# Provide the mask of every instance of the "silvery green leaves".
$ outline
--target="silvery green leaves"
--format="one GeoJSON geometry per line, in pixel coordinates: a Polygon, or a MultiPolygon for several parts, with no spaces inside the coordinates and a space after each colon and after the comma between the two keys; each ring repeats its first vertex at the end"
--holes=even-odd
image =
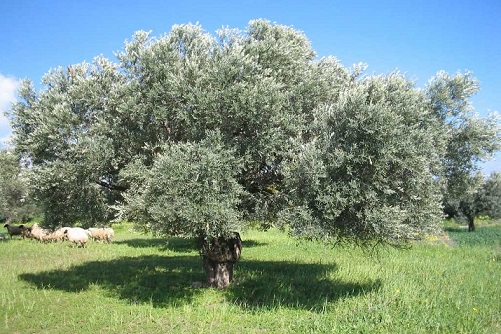
{"type": "Polygon", "coordinates": [[[433,179],[433,167],[438,164],[434,139],[430,130],[424,126],[421,120],[430,116],[426,107],[426,100],[422,93],[412,88],[413,84],[402,76],[395,73],[387,77],[369,77],[358,80],[340,92],[339,99],[335,102],[321,106],[314,111],[314,119],[309,132],[316,135],[308,141],[298,146],[287,166],[285,179],[289,189],[289,206],[281,216],[292,223],[294,233],[319,236],[327,239],[341,241],[349,240],[363,244],[384,243],[398,244],[422,236],[433,231],[441,217],[439,190],[433,179]],[[312,229],[312,221],[317,222],[312,229]]]}
{"type": "Polygon", "coordinates": [[[238,229],[241,223],[241,215],[238,209],[243,189],[237,182],[235,178],[241,166],[233,151],[224,147],[219,133],[210,133],[207,138],[199,142],[173,143],[166,143],[159,154],[155,158],[153,165],[149,167],[139,162],[131,164],[123,171],[122,176],[134,186],[124,193],[125,204],[119,208],[122,217],[137,222],[141,227],[158,234],[176,235],[187,237],[212,237],[229,236],[238,229]]]}
{"type": "Polygon", "coordinates": [[[364,64],[345,69],[334,57],[317,59],[309,41],[301,31],[262,20],[254,20],[243,30],[224,28],[212,35],[197,24],[177,25],[167,34],[154,38],[147,32],[137,32],[117,55],[117,63],[99,56],[91,63],[78,64],[51,70],[44,78],[45,89],[37,93],[30,82],[24,82],[20,91],[23,102],[16,104],[11,112],[16,148],[33,166],[33,184],[51,220],[80,220],[91,224],[117,213],[123,218],[134,220],[146,230],[164,234],[218,238],[240,228],[245,219],[266,220],[267,225],[280,222],[291,226],[292,233],[310,238],[356,241],[362,244],[387,243],[398,244],[433,231],[441,215],[441,186],[455,184],[475,166],[476,161],[499,147],[499,127],[496,119],[483,120],[472,116],[468,100],[478,87],[469,73],[452,76],[440,72],[425,91],[418,89],[402,75],[363,76],[364,64]]]}

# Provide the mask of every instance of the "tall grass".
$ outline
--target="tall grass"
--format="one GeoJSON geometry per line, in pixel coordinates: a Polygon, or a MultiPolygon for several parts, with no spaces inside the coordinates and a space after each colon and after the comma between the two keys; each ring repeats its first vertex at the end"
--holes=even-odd
{"type": "Polygon", "coordinates": [[[418,243],[409,250],[384,249],[376,255],[368,255],[359,249],[348,247],[328,247],[318,243],[298,242],[276,229],[265,232],[251,230],[243,233],[244,249],[241,261],[237,264],[234,284],[225,291],[193,288],[193,282],[203,281],[204,275],[198,253],[189,242],[179,239],[160,239],[136,233],[123,226],[116,226],[116,241],[112,244],[91,243],[84,249],[72,247],[69,243],[42,244],[29,240],[2,240],[0,246],[0,333],[238,333],[501,333],[501,264],[499,245],[501,226],[479,226],[474,234],[449,226],[447,232],[453,241],[446,243],[438,241],[418,243]]]}

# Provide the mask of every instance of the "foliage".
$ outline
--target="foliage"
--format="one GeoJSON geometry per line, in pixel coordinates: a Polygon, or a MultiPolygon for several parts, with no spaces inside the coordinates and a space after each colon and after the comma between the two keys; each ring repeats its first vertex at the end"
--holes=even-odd
{"type": "Polygon", "coordinates": [[[109,219],[112,215],[108,205],[121,196],[117,190],[123,189],[115,184],[120,157],[113,152],[123,152],[120,147],[116,148],[113,143],[118,142],[128,145],[126,139],[120,141],[115,137],[108,137],[108,128],[102,125],[118,98],[112,88],[120,85],[120,75],[109,61],[98,57],[94,65],[82,64],[69,67],[67,73],[61,68],[52,70],[44,76],[43,82],[48,88],[37,94],[34,90],[32,83],[26,79],[22,84],[19,93],[23,101],[14,105],[11,115],[15,148],[23,158],[30,162],[32,169],[30,176],[34,196],[44,211],[46,224],[51,226],[73,224],[76,220],[90,226],[109,219]]]}
{"type": "Polygon", "coordinates": [[[27,168],[22,165],[15,153],[9,150],[4,149],[0,151],[0,218],[9,222],[27,222],[41,212],[39,210],[33,202],[30,192],[27,176],[28,172],[27,168]]]}
{"type": "Polygon", "coordinates": [[[475,162],[498,148],[499,129],[495,119],[483,120],[473,115],[468,100],[477,88],[476,83],[469,73],[452,76],[440,72],[424,92],[398,73],[376,77],[362,77],[363,66],[346,69],[333,57],[317,59],[309,41],[301,31],[262,20],[252,20],[245,31],[224,28],[211,35],[199,25],[175,25],[168,34],[155,38],[144,32],[137,32],[117,55],[118,63],[98,56],[94,61],[51,70],[44,78],[45,89],[37,94],[28,80],[19,90],[23,101],[15,105],[10,113],[17,151],[33,164],[33,185],[36,198],[42,203],[48,222],[54,225],[80,221],[87,226],[110,219],[118,213],[138,220],[143,227],[163,233],[191,236],[206,232],[208,237],[217,238],[242,225],[242,218],[290,224],[294,234],[310,237],[319,235],[328,239],[358,241],[362,244],[386,243],[397,244],[419,237],[435,228],[441,202],[439,187],[444,185],[443,193],[455,199],[464,190],[465,178],[475,167],[475,162]]]}
{"type": "Polygon", "coordinates": [[[443,183],[443,193],[445,206],[464,215],[469,215],[468,212],[462,212],[462,208],[469,212],[472,206],[467,203],[472,202],[472,196],[478,189],[478,162],[490,158],[493,153],[501,149],[501,126],[499,114],[494,113],[484,119],[478,117],[469,99],[478,91],[479,87],[478,81],[474,78],[470,72],[458,73],[453,76],[442,71],[430,80],[426,91],[436,118],[441,122],[442,128],[440,135],[444,138],[445,152],[442,157],[443,161],[443,166],[439,175],[443,183]]]}
{"type": "Polygon", "coordinates": [[[240,202],[240,197],[243,191],[235,178],[239,165],[232,152],[225,149],[218,134],[214,134],[199,143],[167,143],[155,159],[153,166],[149,170],[143,161],[137,161],[123,170],[123,176],[132,185],[124,195],[124,200],[130,204],[120,207],[122,218],[127,218],[138,223],[144,230],[149,231],[162,235],[176,235],[192,238],[204,238],[217,235],[224,236],[229,236],[239,228],[240,214],[237,208],[240,202]]]}
{"type": "Polygon", "coordinates": [[[501,172],[493,172],[485,181],[482,186],[478,194],[477,202],[479,207],[478,210],[481,215],[486,215],[492,218],[501,218],[501,172]]]}
{"type": "Polygon", "coordinates": [[[311,138],[295,151],[285,178],[290,188],[291,207],[282,215],[285,222],[292,222],[293,229],[300,233],[322,238],[331,238],[366,243],[388,242],[395,244],[431,233],[440,221],[441,211],[437,185],[432,176],[438,165],[434,134],[424,122],[430,118],[429,111],[422,107],[426,100],[420,92],[413,89],[413,83],[396,73],[388,77],[369,77],[353,83],[343,91],[336,102],[316,109],[310,130],[311,138]]]}

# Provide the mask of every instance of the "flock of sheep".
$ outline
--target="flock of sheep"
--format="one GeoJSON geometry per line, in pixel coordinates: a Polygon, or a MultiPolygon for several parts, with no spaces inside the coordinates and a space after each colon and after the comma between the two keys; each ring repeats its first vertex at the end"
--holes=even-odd
{"type": "MultiPolygon", "coordinates": [[[[8,223],[4,225],[11,238],[17,234],[23,238],[31,238],[43,242],[55,242],[67,240],[78,246],[85,247],[89,239],[90,238],[97,241],[111,242],[114,236],[114,230],[111,228],[93,228],[85,229],[78,227],[62,227],[53,231],[41,228],[35,223],[31,228],[23,225],[15,226],[8,223]]],[[[0,238],[5,237],[0,234],[0,238]]]]}

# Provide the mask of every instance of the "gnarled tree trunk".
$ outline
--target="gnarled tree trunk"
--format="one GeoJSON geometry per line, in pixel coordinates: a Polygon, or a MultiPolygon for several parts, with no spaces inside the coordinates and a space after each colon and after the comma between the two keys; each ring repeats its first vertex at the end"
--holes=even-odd
{"type": "Polygon", "coordinates": [[[222,288],[228,287],[233,280],[233,268],[235,263],[239,260],[242,249],[242,242],[239,233],[235,232],[233,237],[229,238],[225,238],[221,237],[216,239],[201,241],[201,254],[203,262],[203,266],[205,270],[207,279],[206,283],[207,287],[222,288]]]}

